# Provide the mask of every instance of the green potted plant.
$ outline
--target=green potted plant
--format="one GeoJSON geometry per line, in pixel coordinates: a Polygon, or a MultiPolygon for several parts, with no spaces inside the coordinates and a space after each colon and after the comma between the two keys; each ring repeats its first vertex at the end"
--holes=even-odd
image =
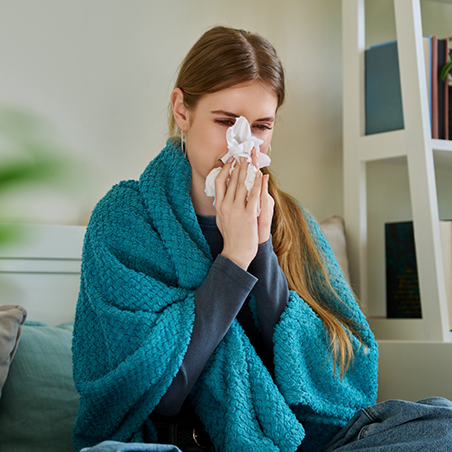
{"type": "Polygon", "coordinates": [[[449,51],[449,61],[443,67],[440,74],[442,80],[445,81],[446,81],[448,74],[451,72],[452,68],[452,47],[449,51]]]}
{"type": "MultiPolygon", "coordinates": [[[[52,127],[37,114],[13,106],[0,106],[0,199],[13,193],[15,189],[27,186],[32,189],[34,185],[43,183],[61,187],[62,182],[67,174],[67,166],[64,162],[63,157],[66,151],[65,147],[56,138],[52,127]]],[[[0,246],[17,238],[20,232],[18,228],[4,223],[5,215],[0,212],[0,246]]]]}

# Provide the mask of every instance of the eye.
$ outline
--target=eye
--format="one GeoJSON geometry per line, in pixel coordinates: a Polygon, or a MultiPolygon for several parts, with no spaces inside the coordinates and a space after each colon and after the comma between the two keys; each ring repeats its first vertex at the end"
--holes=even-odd
{"type": "Polygon", "coordinates": [[[266,124],[256,124],[252,127],[260,131],[271,130],[272,130],[272,127],[270,125],[266,124]]]}
{"type": "Polygon", "coordinates": [[[229,127],[233,126],[235,124],[235,120],[233,119],[216,119],[215,122],[222,126],[229,127]]]}

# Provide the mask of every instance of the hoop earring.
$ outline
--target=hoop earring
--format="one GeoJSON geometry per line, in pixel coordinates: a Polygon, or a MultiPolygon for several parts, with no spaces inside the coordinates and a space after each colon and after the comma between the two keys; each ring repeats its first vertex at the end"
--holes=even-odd
{"type": "Polygon", "coordinates": [[[185,130],[184,132],[181,128],[180,130],[180,142],[181,148],[183,155],[184,159],[185,158],[187,157],[186,148],[186,141],[185,130]]]}

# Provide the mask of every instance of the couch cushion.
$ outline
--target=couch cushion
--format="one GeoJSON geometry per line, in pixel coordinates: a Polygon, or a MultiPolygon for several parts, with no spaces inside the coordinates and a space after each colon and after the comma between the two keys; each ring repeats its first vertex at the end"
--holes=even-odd
{"type": "Polygon", "coordinates": [[[345,232],[345,224],[342,217],[335,215],[330,217],[329,217],[320,223],[320,226],[326,238],[329,243],[341,269],[348,282],[350,281],[349,272],[349,266],[347,252],[345,232]]]}
{"type": "Polygon", "coordinates": [[[1,395],[3,386],[6,380],[12,360],[15,354],[21,333],[23,324],[26,318],[27,312],[22,306],[14,305],[2,305],[0,308],[0,397],[1,395]]]}
{"type": "Polygon", "coordinates": [[[54,327],[38,322],[26,322],[23,327],[21,339],[7,378],[0,401],[0,450],[11,452],[71,452],[75,450],[72,444],[72,427],[78,406],[78,395],[75,390],[72,377],[72,359],[71,354],[72,324],[66,324],[54,327]]]}

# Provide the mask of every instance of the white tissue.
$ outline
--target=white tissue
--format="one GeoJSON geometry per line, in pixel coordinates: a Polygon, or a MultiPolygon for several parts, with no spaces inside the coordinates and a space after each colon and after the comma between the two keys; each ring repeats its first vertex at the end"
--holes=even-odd
{"type": "Polygon", "coordinates": [[[215,197],[215,185],[214,183],[216,178],[221,170],[221,167],[217,167],[219,168],[215,168],[207,175],[205,185],[205,192],[207,196],[211,197],[215,197]]]}
{"type": "MultiPolygon", "coordinates": [[[[232,157],[234,158],[230,173],[233,171],[236,163],[240,157],[244,157],[247,162],[252,162],[251,155],[252,148],[256,148],[258,160],[259,169],[270,165],[271,159],[265,154],[259,151],[259,146],[264,142],[256,137],[252,136],[250,125],[245,117],[239,117],[236,121],[234,125],[227,130],[226,134],[228,151],[221,159],[224,164],[232,157]]],[[[206,196],[215,197],[215,180],[222,168],[215,168],[206,177],[205,190],[206,196]]],[[[248,167],[245,183],[248,193],[253,186],[257,169],[252,163],[248,167]]]]}

